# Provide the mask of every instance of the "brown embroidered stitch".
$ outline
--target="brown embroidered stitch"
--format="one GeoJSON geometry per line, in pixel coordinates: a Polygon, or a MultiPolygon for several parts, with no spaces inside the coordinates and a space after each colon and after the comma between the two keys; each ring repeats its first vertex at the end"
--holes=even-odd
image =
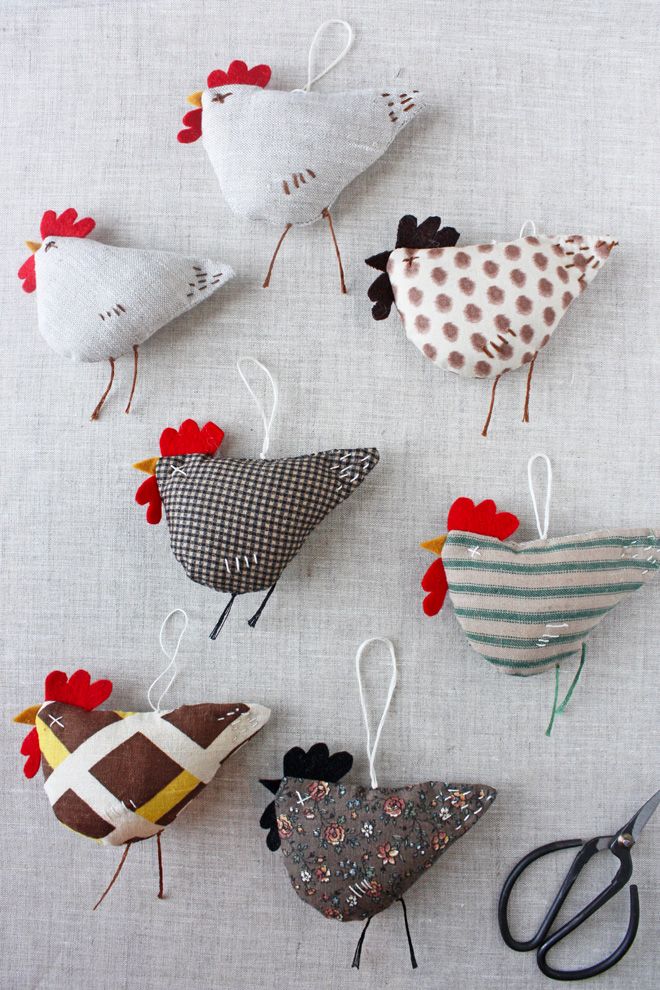
{"type": "Polygon", "coordinates": [[[111,389],[114,380],[115,372],[115,359],[110,356],[109,360],[111,368],[111,375],[110,380],[105,390],[93,412],[90,418],[93,421],[97,419],[102,408],[111,389]]]}

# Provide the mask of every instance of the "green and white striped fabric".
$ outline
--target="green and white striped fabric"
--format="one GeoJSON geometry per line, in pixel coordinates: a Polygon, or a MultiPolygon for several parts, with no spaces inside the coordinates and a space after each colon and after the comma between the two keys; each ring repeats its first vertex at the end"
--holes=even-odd
{"type": "Polygon", "coordinates": [[[442,551],[449,592],[457,617],[473,649],[491,663],[511,674],[528,675],[538,673],[559,662],[580,652],[589,633],[607,613],[624,598],[652,579],[660,568],[660,540],[654,530],[648,529],[609,530],[519,544],[461,531],[450,531],[442,551]]]}

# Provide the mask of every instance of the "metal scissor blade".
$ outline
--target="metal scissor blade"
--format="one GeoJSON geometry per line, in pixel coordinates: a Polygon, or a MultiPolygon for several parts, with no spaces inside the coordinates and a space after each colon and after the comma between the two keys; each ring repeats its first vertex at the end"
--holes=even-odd
{"type": "Polygon", "coordinates": [[[622,831],[629,832],[632,836],[634,841],[637,842],[644,828],[656,810],[660,802],[660,790],[658,790],[638,811],[632,818],[622,831]]]}

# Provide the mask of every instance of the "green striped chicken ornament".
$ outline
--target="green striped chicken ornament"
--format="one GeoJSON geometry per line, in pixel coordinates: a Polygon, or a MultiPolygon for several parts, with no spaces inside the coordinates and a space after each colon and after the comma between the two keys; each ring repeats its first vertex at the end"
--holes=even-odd
{"type": "Polygon", "coordinates": [[[660,541],[657,532],[647,527],[609,529],[563,537],[547,538],[551,480],[550,462],[545,455],[533,455],[528,466],[531,493],[540,538],[525,543],[503,542],[517,530],[520,521],[511,513],[499,512],[491,499],[475,505],[468,497],[455,500],[448,514],[447,534],[421,545],[438,555],[422,579],[422,587],[427,593],[423,606],[425,614],[435,616],[441,609],[448,590],[459,623],[474,650],[496,668],[513,675],[527,676],[555,668],[555,695],[548,736],[556,715],[564,711],[580,676],[586,657],[586,639],[593,628],[622,600],[651,580],[660,567],[660,541]],[[532,481],[532,464],[537,457],[544,457],[549,471],[544,523],[541,527],[532,481]],[[564,661],[579,654],[581,659],[575,676],[562,702],[558,704],[559,666],[564,661]]]}

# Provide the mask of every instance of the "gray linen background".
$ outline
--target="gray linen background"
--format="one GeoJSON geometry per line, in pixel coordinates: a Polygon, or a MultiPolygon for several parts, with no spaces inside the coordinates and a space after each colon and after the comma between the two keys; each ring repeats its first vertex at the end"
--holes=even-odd
{"type": "MultiPolygon", "coordinates": [[[[25,3],[2,4],[1,178],[7,206],[0,236],[3,400],[0,407],[2,518],[2,765],[5,769],[0,876],[1,986],[8,988],[330,988],[349,980],[363,987],[542,987],[533,958],[509,952],[496,931],[495,900],[506,872],[520,856],[543,842],[617,828],[657,786],[657,582],[606,618],[591,637],[585,677],[550,740],[544,737],[553,688],[551,674],[520,681],[498,674],[471,651],[449,607],[434,621],[422,617],[419,580],[430,559],[416,544],[443,531],[448,506],[456,496],[490,497],[522,518],[521,539],[535,535],[526,477],[527,458],[540,448],[552,457],[555,473],[551,536],[606,526],[658,525],[658,272],[656,79],[658,8],[653,2],[375,2],[164,2],[25,3]],[[281,858],[268,852],[257,821],[268,798],[256,778],[276,775],[286,748],[322,739],[357,756],[351,780],[369,779],[352,659],[363,637],[392,636],[399,655],[400,679],[377,763],[380,783],[397,785],[431,777],[486,781],[500,790],[490,814],[411,890],[407,906],[420,969],[411,974],[399,909],[378,916],[366,939],[359,976],[348,969],[360,926],[336,925],[309,911],[290,889],[281,858]],[[109,900],[93,915],[90,908],[115,869],[118,855],[66,832],[51,815],[40,779],[22,778],[21,730],[9,716],[41,699],[44,673],[83,665],[115,681],[114,706],[144,707],[147,687],[163,665],[157,631],[168,610],[185,607],[191,620],[170,702],[255,700],[272,706],[272,722],[225,769],[163,839],[168,900],[157,901],[155,846],[137,846],[109,900]],[[273,65],[273,85],[289,89],[304,83],[308,43],[319,22],[330,16],[349,17],[358,33],[352,54],[319,86],[327,90],[386,84],[401,70],[433,104],[339,200],[334,215],[351,294],[339,296],[333,250],[324,225],[291,232],[268,292],[259,288],[278,232],[230,215],[201,144],[184,147],[175,142],[186,95],[234,57],[273,65]],[[217,643],[207,637],[225,599],[189,582],[171,555],[165,525],[150,529],[132,498],[139,479],[130,463],[156,453],[160,430],[187,417],[212,418],[228,431],[222,454],[258,455],[262,425],[233,365],[245,353],[265,361],[279,381],[282,399],[270,449],[275,457],[342,445],[378,444],[382,461],[356,496],[330,516],[287,571],[256,632],[245,624],[259,596],[239,602],[217,643]],[[524,372],[501,383],[491,437],[480,439],[489,386],[436,371],[406,340],[397,318],[374,325],[365,293],[372,276],[362,258],[393,244],[398,217],[438,212],[470,241],[513,238],[527,216],[548,232],[613,233],[621,242],[606,270],[567,316],[536,369],[529,427],[521,424],[524,372]],[[117,384],[98,424],[87,419],[106,381],[105,365],[75,366],[50,352],[37,333],[35,298],[23,294],[15,274],[45,209],[71,206],[98,219],[97,235],[115,244],[221,256],[237,270],[238,279],[146,344],[134,414],[122,415],[130,383],[130,357],[119,361],[117,384]]],[[[658,821],[634,853],[642,919],[635,949],[598,987],[648,988],[657,985],[658,821]]],[[[629,904],[622,894],[554,958],[567,965],[600,959],[624,934],[629,904]]],[[[536,874],[516,906],[519,919],[540,917],[560,873],[536,874]]],[[[385,693],[386,655],[373,652],[367,679],[375,719],[385,693]]],[[[594,869],[589,894],[604,880],[594,869]]]]}

